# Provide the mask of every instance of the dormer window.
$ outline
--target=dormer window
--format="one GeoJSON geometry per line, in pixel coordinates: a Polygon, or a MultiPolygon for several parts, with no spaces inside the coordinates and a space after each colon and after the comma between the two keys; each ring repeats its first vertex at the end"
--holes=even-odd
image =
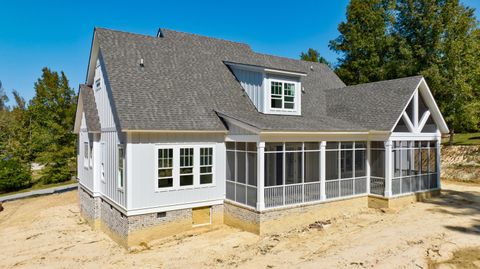
{"type": "Polygon", "coordinates": [[[272,80],[271,83],[271,108],[276,109],[276,108],[281,109],[295,109],[295,84],[291,83],[272,80]]]}

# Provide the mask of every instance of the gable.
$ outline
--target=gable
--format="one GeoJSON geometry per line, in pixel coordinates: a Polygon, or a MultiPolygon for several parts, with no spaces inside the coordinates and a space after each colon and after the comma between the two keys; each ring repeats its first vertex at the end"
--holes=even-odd
{"type": "Polygon", "coordinates": [[[412,133],[436,133],[438,130],[442,133],[448,133],[448,128],[430,91],[423,77],[422,80],[415,91],[412,95],[408,103],[402,112],[395,126],[392,131],[396,133],[403,133],[407,132],[412,133]]]}

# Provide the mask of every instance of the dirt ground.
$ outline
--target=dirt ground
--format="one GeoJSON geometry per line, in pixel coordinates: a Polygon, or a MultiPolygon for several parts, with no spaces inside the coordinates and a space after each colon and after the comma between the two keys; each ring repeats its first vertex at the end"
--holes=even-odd
{"type": "Polygon", "coordinates": [[[0,213],[0,268],[230,268],[234,267],[241,268],[480,268],[480,185],[444,183],[442,196],[423,203],[412,204],[398,211],[366,209],[356,215],[345,215],[331,220],[331,224],[323,229],[305,227],[288,233],[260,237],[253,234],[225,226],[215,230],[198,234],[186,233],[151,243],[142,250],[128,251],[118,246],[101,232],[94,231],[80,219],[77,192],[72,192],[4,203],[4,211],[0,213]]]}

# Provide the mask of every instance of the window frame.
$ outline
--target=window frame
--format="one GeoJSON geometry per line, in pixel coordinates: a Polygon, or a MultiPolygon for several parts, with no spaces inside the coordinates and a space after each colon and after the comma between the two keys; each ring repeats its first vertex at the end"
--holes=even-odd
{"type": "Polygon", "coordinates": [[[83,144],[83,154],[83,164],[84,168],[88,170],[89,166],[89,149],[90,151],[89,141],[84,141],[83,144]]]}
{"type": "Polygon", "coordinates": [[[189,189],[195,189],[216,186],[216,171],[215,167],[216,163],[216,148],[214,143],[190,144],[156,144],[154,148],[155,152],[154,179],[154,191],[156,192],[179,191],[189,189]],[[158,156],[158,149],[172,149],[172,157],[173,155],[172,164],[172,174],[173,182],[172,187],[158,188],[158,156]],[[180,186],[180,168],[181,170],[180,161],[180,153],[181,149],[185,149],[187,148],[193,148],[193,166],[188,166],[192,168],[193,184],[191,185],[180,186]],[[201,177],[200,169],[201,165],[200,154],[200,148],[212,148],[212,173],[212,183],[200,184],[200,175],[201,177]]]}
{"type": "MultiPolygon", "coordinates": [[[[179,150],[178,156],[179,163],[182,156],[181,151],[183,150],[187,150],[191,149],[192,151],[191,157],[189,153],[189,155],[184,155],[184,158],[191,158],[191,165],[186,165],[182,166],[180,162],[178,169],[178,183],[179,189],[186,188],[190,188],[194,186],[196,182],[196,161],[197,151],[194,147],[188,146],[184,146],[186,147],[180,147],[179,150]],[[191,175],[192,177],[192,184],[186,185],[181,185],[181,177],[184,176],[188,176],[191,175]],[[183,173],[182,175],[181,169],[188,169],[191,168],[191,172],[189,173],[183,173]]],[[[175,157],[175,151],[174,153],[174,159],[175,157]]]]}
{"type": "Polygon", "coordinates": [[[213,151],[214,151],[213,147],[200,147],[199,150],[199,156],[200,160],[199,167],[199,184],[200,186],[204,186],[209,185],[213,183],[214,172],[214,168],[213,155],[214,157],[213,151]],[[207,160],[210,160],[210,164],[203,164],[202,166],[202,150],[211,150],[210,154],[204,155],[207,160]],[[205,175],[211,175],[212,182],[202,184],[202,176],[205,175]],[[210,172],[202,172],[202,168],[206,168],[204,167],[210,167],[210,172]]]}
{"type": "Polygon", "coordinates": [[[117,144],[117,189],[121,191],[123,191],[125,186],[125,179],[126,173],[125,175],[126,165],[126,158],[125,145],[121,144],[117,144]],[[120,151],[121,149],[123,153],[123,155],[121,158],[120,151]],[[120,172],[122,176],[122,180],[120,180],[120,172]],[[120,162],[122,165],[122,169],[120,169],[120,162]]]}
{"type": "Polygon", "coordinates": [[[267,95],[265,99],[266,101],[264,104],[266,108],[266,113],[275,114],[300,115],[301,107],[301,84],[298,80],[294,78],[290,79],[281,77],[272,76],[266,78],[267,84],[266,82],[267,87],[266,91],[265,91],[267,95]],[[292,98],[293,96],[293,102],[284,100],[290,96],[285,94],[285,84],[290,84],[294,86],[292,98]],[[274,98],[272,91],[272,83],[281,83],[281,98],[279,98],[280,95],[276,94],[274,98]],[[272,107],[272,100],[281,100],[281,108],[272,107]],[[293,104],[293,108],[285,108],[285,103],[289,103],[293,104]]]}
{"type": "Polygon", "coordinates": [[[170,190],[174,188],[175,181],[174,166],[174,161],[175,163],[174,156],[174,151],[173,147],[164,147],[162,148],[156,148],[156,162],[155,160],[156,166],[156,173],[155,188],[158,190],[170,190]],[[158,164],[159,160],[159,151],[161,150],[172,150],[172,154],[171,159],[172,159],[172,163],[171,167],[164,167],[160,168],[158,164]],[[166,178],[172,178],[172,186],[166,187],[158,187],[158,182],[160,179],[164,179],[166,178]],[[162,177],[158,174],[160,169],[171,169],[172,171],[171,176],[169,177],[162,177]]]}

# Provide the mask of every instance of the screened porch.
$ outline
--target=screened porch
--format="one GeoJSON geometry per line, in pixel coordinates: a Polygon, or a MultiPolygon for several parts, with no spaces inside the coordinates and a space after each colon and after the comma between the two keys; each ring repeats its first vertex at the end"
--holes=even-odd
{"type": "Polygon", "coordinates": [[[389,196],[405,194],[438,188],[437,167],[438,154],[437,141],[322,141],[318,142],[226,142],[226,199],[259,210],[326,201],[368,195],[389,196]]]}

